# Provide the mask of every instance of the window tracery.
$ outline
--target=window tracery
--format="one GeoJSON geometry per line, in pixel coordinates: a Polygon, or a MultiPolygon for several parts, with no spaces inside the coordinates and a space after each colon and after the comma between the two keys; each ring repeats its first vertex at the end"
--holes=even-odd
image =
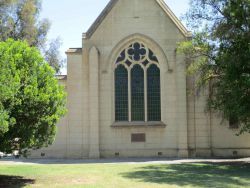
{"type": "Polygon", "coordinates": [[[134,42],[121,51],[115,63],[116,64],[115,75],[115,121],[161,121],[161,113],[160,80],[160,72],[158,59],[151,49],[148,48],[145,44],[138,42],[134,42]]]}
{"type": "Polygon", "coordinates": [[[158,63],[158,60],[156,56],[151,49],[147,48],[144,44],[137,42],[134,43],[128,46],[128,48],[124,49],[120,54],[116,61],[116,64],[123,63],[124,63],[129,67],[131,66],[132,62],[140,63],[144,65],[145,67],[150,62],[158,63]]]}

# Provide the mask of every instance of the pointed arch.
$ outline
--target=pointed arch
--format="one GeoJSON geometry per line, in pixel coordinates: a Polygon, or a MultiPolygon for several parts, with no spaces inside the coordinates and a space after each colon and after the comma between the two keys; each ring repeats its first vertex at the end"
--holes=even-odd
{"type": "Polygon", "coordinates": [[[169,63],[168,59],[161,47],[152,39],[151,38],[141,34],[136,33],[138,34],[133,34],[125,38],[118,42],[118,43],[113,49],[111,52],[111,53],[105,66],[104,66],[106,70],[105,71],[107,72],[114,69],[115,63],[120,54],[124,49],[124,47],[134,42],[139,42],[145,44],[148,48],[153,50],[158,59],[159,64],[160,68],[163,72],[171,71],[172,70],[169,63]]]}

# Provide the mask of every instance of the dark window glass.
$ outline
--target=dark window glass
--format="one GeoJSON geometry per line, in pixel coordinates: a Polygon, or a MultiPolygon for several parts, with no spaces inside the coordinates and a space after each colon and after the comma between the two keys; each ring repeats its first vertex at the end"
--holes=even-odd
{"type": "Polygon", "coordinates": [[[160,85],[160,72],[159,68],[155,65],[154,64],[150,66],[147,71],[147,94],[148,112],[148,121],[160,121],[161,119],[161,108],[160,85]]]}
{"type": "Polygon", "coordinates": [[[118,63],[125,60],[125,50],[123,50],[120,54],[120,55],[117,59],[116,63],[118,63]]]}
{"type": "Polygon", "coordinates": [[[126,60],[125,63],[128,67],[132,64],[129,60],[126,60]]]}
{"type": "Polygon", "coordinates": [[[116,68],[115,73],[115,117],[116,121],[128,121],[128,72],[126,68],[122,65],[120,65],[116,68]]]}
{"type": "Polygon", "coordinates": [[[149,49],[149,59],[153,61],[158,62],[158,60],[154,53],[153,54],[152,50],[149,49]]]}
{"type": "Polygon", "coordinates": [[[141,60],[145,57],[146,53],[146,50],[144,45],[142,44],[140,44],[136,42],[137,43],[132,44],[129,48],[128,50],[128,54],[132,60],[136,61],[140,61],[141,60]]]}
{"type": "Polygon", "coordinates": [[[145,121],[144,115],[145,117],[144,106],[144,72],[140,65],[136,65],[132,68],[131,73],[131,117],[132,121],[145,121]]]}

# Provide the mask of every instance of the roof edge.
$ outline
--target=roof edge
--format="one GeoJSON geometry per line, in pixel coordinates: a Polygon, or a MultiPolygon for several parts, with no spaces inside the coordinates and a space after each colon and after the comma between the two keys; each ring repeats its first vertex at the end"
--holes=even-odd
{"type": "Polygon", "coordinates": [[[188,31],[187,29],[180,20],[173,12],[170,7],[166,4],[164,0],[156,0],[160,6],[170,18],[182,33],[185,37],[190,38],[188,37],[192,37],[192,35],[191,31],[188,31]]]}
{"type": "Polygon", "coordinates": [[[56,79],[59,80],[67,80],[67,75],[55,75],[56,79]]]}
{"type": "Polygon", "coordinates": [[[64,53],[69,54],[82,54],[82,48],[70,48],[64,53]]]}
{"type": "Polygon", "coordinates": [[[96,30],[108,14],[114,6],[118,1],[119,0],[110,0],[109,2],[99,15],[94,22],[87,31],[86,33],[83,33],[83,38],[90,38],[92,35],[96,30]]]}

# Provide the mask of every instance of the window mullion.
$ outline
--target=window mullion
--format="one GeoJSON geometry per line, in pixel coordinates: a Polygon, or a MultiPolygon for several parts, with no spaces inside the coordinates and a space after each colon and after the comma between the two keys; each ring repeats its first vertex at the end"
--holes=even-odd
{"type": "Polygon", "coordinates": [[[128,72],[128,108],[129,106],[128,110],[129,122],[131,122],[131,69],[129,69],[128,72]]]}
{"type": "Polygon", "coordinates": [[[148,120],[147,109],[148,108],[147,103],[147,72],[145,67],[144,70],[144,102],[145,108],[144,106],[145,112],[144,111],[145,115],[145,122],[149,121],[148,120]]]}

